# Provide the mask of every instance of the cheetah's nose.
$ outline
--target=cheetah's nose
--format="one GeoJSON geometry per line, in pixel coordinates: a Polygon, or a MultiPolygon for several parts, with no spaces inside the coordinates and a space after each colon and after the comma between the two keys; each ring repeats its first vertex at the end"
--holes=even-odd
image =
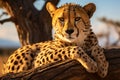
{"type": "Polygon", "coordinates": [[[69,35],[73,33],[75,31],[72,29],[67,29],[69,30],[64,31],[69,34],[69,35]]]}

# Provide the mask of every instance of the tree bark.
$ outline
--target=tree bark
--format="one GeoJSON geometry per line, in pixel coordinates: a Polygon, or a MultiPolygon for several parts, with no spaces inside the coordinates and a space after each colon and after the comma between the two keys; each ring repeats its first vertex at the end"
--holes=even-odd
{"type": "Polygon", "coordinates": [[[108,49],[110,50],[105,50],[105,54],[106,56],[110,66],[109,67],[108,75],[104,78],[100,78],[97,74],[98,73],[89,73],[82,67],[80,63],[74,60],[68,60],[51,64],[44,66],[38,68],[23,72],[14,74],[15,73],[9,73],[0,77],[0,80],[120,80],[120,56],[119,52],[120,54],[120,49],[108,49]]]}
{"type": "Polygon", "coordinates": [[[49,1],[56,5],[60,1],[58,0],[46,0],[46,1],[42,9],[42,10],[39,11],[34,7],[33,2],[36,0],[3,0],[3,7],[8,13],[11,17],[13,23],[14,21],[17,30],[19,39],[22,46],[29,44],[32,44],[43,41],[50,40],[52,39],[52,33],[51,18],[45,7],[47,2],[49,1]]]}

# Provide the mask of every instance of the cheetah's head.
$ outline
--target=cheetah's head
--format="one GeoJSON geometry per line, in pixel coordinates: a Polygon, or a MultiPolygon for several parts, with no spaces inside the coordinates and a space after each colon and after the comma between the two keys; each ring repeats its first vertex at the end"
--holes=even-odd
{"type": "Polygon", "coordinates": [[[52,18],[52,24],[53,28],[55,31],[55,33],[59,39],[63,41],[73,43],[71,42],[77,43],[78,41],[81,42],[86,38],[87,34],[89,34],[90,30],[91,30],[90,27],[91,26],[90,23],[90,19],[95,11],[96,10],[96,6],[92,3],[90,3],[86,5],[83,7],[80,6],[76,4],[71,4],[73,3],[66,4],[58,8],[51,3],[49,1],[46,6],[46,7],[52,18]]]}

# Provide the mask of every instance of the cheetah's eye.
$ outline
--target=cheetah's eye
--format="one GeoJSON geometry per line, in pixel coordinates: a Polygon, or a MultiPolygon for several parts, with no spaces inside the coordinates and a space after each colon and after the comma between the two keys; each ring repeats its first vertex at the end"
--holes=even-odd
{"type": "Polygon", "coordinates": [[[75,21],[79,21],[81,18],[82,17],[75,17],[75,21]]]}
{"type": "Polygon", "coordinates": [[[62,17],[61,17],[58,19],[62,22],[64,22],[64,18],[62,17]]]}

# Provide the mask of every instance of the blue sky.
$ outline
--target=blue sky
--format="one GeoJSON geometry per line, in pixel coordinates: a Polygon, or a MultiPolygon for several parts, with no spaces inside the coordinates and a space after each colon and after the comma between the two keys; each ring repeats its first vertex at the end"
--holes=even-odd
{"type": "MultiPolygon", "coordinates": [[[[120,6],[120,0],[61,0],[59,4],[57,5],[59,6],[65,3],[73,2],[79,4],[83,6],[88,3],[90,2],[95,3],[97,8],[96,7],[96,11],[94,15],[91,20],[92,21],[93,29],[96,33],[99,32],[104,31],[104,33],[107,29],[104,27],[107,26],[99,21],[98,22],[98,18],[103,17],[105,16],[106,18],[111,19],[116,21],[120,21],[120,8],[119,10],[120,6]]],[[[3,25],[0,24],[0,39],[2,39],[0,42],[1,43],[0,44],[4,42],[1,42],[1,41],[5,40],[9,40],[18,44],[15,45],[19,45],[19,41],[18,39],[16,30],[14,24],[9,22],[10,23],[6,23],[3,25]]],[[[41,5],[41,2],[44,3],[44,0],[38,0],[35,4],[39,9],[41,5]]],[[[114,39],[117,38],[118,35],[117,34],[113,32],[114,33],[113,35],[114,39]]],[[[6,17],[5,15],[3,18],[6,17]]],[[[0,12],[1,14],[1,9],[0,12]]]]}

